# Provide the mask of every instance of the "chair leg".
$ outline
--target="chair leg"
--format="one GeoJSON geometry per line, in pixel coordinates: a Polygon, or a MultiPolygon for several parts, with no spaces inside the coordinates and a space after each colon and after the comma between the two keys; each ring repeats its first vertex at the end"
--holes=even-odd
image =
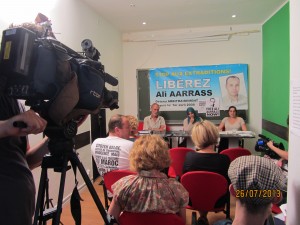
{"type": "Polygon", "coordinates": [[[192,225],[197,225],[197,213],[196,212],[192,212],[192,225]]]}
{"type": "Polygon", "coordinates": [[[108,198],[107,189],[104,183],[105,182],[102,183],[104,196],[105,205],[105,209],[108,210],[109,206],[108,202],[108,198]]]}
{"type": "Polygon", "coordinates": [[[226,219],[231,219],[230,216],[230,192],[228,191],[226,195],[226,204],[225,209],[226,219]]]}

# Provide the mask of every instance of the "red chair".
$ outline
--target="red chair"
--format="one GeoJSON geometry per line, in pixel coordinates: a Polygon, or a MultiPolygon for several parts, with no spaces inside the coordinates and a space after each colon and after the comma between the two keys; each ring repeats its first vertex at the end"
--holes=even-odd
{"type": "Polygon", "coordinates": [[[176,178],[179,181],[182,174],[184,161],[185,161],[185,157],[188,152],[194,152],[194,150],[190,148],[182,147],[176,147],[178,148],[174,148],[170,149],[171,164],[168,170],[168,176],[172,178],[176,178]]]}
{"type": "Polygon", "coordinates": [[[169,131],[171,131],[171,130],[170,126],[166,125],[166,129],[167,133],[169,131]]]}
{"type": "MultiPolygon", "coordinates": [[[[221,211],[225,213],[227,219],[230,219],[230,204],[229,185],[225,177],[217,173],[205,171],[192,171],[186,173],[182,175],[181,180],[182,185],[184,186],[189,193],[189,196],[192,203],[192,206],[187,205],[187,209],[209,212],[219,212],[221,211]],[[224,205],[217,207],[215,205],[220,198],[224,198],[224,205]]],[[[197,224],[196,212],[192,212],[192,224],[197,224]]]]}
{"type": "Polygon", "coordinates": [[[122,225],[185,225],[185,222],[178,216],[174,214],[164,214],[155,212],[145,213],[124,212],[120,215],[119,220],[119,224],[122,225]]]}
{"type": "Polygon", "coordinates": [[[142,121],[140,121],[138,125],[138,131],[144,130],[143,129],[144,122],[142,121]]]}
{"type": "Polygon", "coordinates": [[[248,149],[242,148],[228,148],[230,149],[226,149],[219,153],[220,154],[227,155],[229,158],[231,163],[234,159],[235,159],[241,156],[244,156],[251,155],[251,153],[248,149]]]}
{"type": "Polygon", "coordinates": [[[277,214],[283,213],[282,212],[282,210],[280,208],[277,204],[272,204],[272,209],[271,207],[272,213],[277,214]]]}
{"type": "Polygon", "coordinates": [[[113,193],[112,186],[115,182],[124,177],[130,175],[134,175],[137,173],[129,170],[114,170],[104,174],[103,179],[103,188],[105,203],[105,208],[107,209],[109,208],[107,190],[113,193]]]}

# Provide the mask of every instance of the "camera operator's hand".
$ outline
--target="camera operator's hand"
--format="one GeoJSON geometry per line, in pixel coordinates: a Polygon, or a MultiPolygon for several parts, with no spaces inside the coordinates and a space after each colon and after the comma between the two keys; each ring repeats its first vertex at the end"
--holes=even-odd
{"type": "Polygon", "coordinates": [[[267,141],[267,145],[270,149],[271,150],[278,154],[280,157],[286,160],[288,160],[288,152],[284,150],[280,149],[279,148],[274,146],[273,141],[269,141],[268,143],[267,141]]]}
{"type": "Polygon", "coordinates": [[[273,141],[269,141],[268,140],[267,145],[270,149],[274,151],[273,149],[274,149],[273,141]]]}
{"type": "Polygon", "coordinates": [[[0,137],[15,136],[25,136],[29,134],[37,134],[43,132],[47,124],[46,120],[45,120],[38,115],[32,110],[29,110],[25,112],[15,116],[7,120],[3,121],[0,122],[0,137]],[[13,126],[14,122],[22,122],[27,125],[25,126],[27,127],[17,127],[13,126]]]}

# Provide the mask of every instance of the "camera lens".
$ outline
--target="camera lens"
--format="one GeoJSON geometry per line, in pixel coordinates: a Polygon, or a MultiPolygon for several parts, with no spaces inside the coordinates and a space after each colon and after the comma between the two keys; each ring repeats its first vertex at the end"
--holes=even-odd
{"type": "Polygon", "coordinates": [[[264,141],[263,140],[259,140],[258,139],[257,144],[261,146],[262,145],[264,145],[264,141]]]}

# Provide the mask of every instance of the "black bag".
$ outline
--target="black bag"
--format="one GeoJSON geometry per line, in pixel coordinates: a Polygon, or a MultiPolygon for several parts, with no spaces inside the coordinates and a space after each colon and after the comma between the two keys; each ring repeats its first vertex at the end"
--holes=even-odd
{"type": "Polygon", "coordinates": [[[79,89],[79,100],[77,105],[76,108],[90,110],[92,111],[97,109],[97,108],[101,106],[103,96],[104,82],[103,78],[101,76],[101,71],[95,69],[88,65],[84,63],[81,63],[77,72],[79,89]]]}

